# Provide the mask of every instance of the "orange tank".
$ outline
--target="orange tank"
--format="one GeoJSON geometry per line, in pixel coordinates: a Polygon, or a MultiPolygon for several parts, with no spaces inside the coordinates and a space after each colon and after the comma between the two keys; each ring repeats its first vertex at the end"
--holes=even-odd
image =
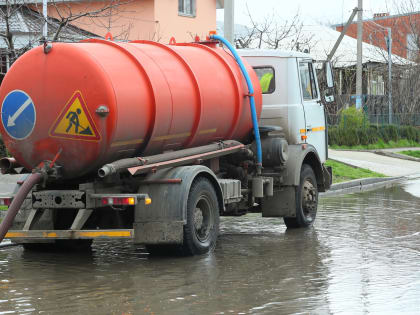
{"type": "MultiPolygon", "coordinates": [[[[90,40],[80,43],[54,43],[50,52],[46,54],[41,46],[26,53],[15,62],[3,80],[0,90],[0,99],[2,103],[1,125],[0,130],[7,148],[20,164],[31,170],[45,160],[51,160],[61,151],[56,164],[63,166],[63,175],[68,178],[80,176],[92,171],[109,162],[126,157],[151,155],[166,151],[203,145],[219,140],[231,139],[243,141],[252,133],[252,124],[247,87],[239,68],[232,56],[214,44],[202,44],[198,43],[167,45],[149,41],[137,41],[129,43],[119,43],[101,40],[90,40]]],[[[261,91],[257,76],[250,66],[245,63],[254,85],[257,114],[261,114],[262,100],[261,91]]]]}

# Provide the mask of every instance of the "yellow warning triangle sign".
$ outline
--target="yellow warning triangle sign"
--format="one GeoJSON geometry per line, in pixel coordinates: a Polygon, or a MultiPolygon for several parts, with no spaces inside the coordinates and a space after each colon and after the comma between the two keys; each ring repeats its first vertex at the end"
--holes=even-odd
{"type": "Polygon", "coordinates": [[[76,91],[67,103],[50,130],[50,136],[54,137],[74,139],[92,141],[100,141],[100,135],[90,114],[80,91],[76,91]]]}

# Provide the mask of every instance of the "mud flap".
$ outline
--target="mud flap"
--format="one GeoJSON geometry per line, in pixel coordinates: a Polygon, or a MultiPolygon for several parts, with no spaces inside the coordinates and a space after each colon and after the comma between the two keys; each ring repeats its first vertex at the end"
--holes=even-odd
{"type": "Polygon", "coordinates": [[[296,216],[296,210],[295,186],[285,186],[279,190],[275,190],[273,197],[264,198],[262,205],[262,216],[265,217],[286,217],[284,216],[292,217],[296,216]]]}
{"type": "Polygon", "coordinates": [[[323,170],[324,186],[325,190],[329,190],[332,184],[332,180],[333,176],[332,172],[332,168],[331,166],[327,166],[323,165],[322,170],[323,170]]]}
{"type": "Polygon", "coordinates": [[[134,224],[134,228],[135,232],[134,241],[135,243],[146,244],[179,244],[183,242],[183,229],[184,221],[174,221],[172,222],[145,222],[143,223],[139,222],[134,224]]]}

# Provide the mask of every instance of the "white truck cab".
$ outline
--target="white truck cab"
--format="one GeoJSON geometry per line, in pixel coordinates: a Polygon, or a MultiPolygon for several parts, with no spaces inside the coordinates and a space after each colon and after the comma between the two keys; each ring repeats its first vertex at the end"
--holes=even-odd
{"type": "Polygon", "coordinates": [[[327,159],[326,123],[323,104],[321,98],[316,73],[315,65],[311,56],[305,53],[275,50],[240,50],[239,52],[255,70],[260,80],[265,76],[271,78],[270,84],[262,83],[263,95],[263,107],[260,122],[260,126],[280,126],[284,132],[289,145],[307,143],[314,146],[322,163],[327,159]]]}

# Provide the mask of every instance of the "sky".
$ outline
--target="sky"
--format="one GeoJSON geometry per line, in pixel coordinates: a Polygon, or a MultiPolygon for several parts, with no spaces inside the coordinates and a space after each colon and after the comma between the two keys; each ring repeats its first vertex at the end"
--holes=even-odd
{"type": "MultiPolygon", "coordinates": [[[[274,14],[284,20],[292,19],[299,11],[300,18],[306,25],[325,24],[339,24],[347,21],[353,8],[357,6],[358,0],[235,0],[235,23],[247,25],[249,21],[247,10],[247,4],[251,14],[255,20],[262,20],[266,15],[274,14]]],[[[393,9],[397,3],[404,0],[363,0],[364,18],[371,18],[374,13],[380,13],[389,12],[393,14],[397,13],[393,9]]],[[[223,21],[223,10],[217,10],[217,21],[223,21]]]]}

